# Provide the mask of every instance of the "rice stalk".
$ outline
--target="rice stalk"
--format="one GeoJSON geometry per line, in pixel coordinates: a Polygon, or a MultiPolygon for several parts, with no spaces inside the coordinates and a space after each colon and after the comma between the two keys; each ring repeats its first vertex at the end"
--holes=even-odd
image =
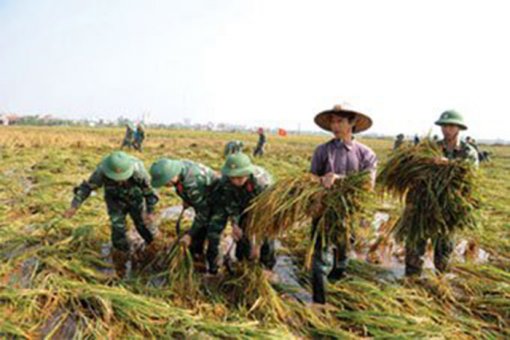
{"type": "Polygon", "coordinates": [[[411,244],[415,244],[420,240],[452,235],[456,231],[467,229],[474,229],[478,227],[477,212],[480,206],[480,199],[477,192],[478,180],[475,169],[464,160],[454,160],[448,161],[442,158],[442,152],[438,146],[427,140],[416,146],[412,146],[399,149],[391,155],[378,176],[378,181],[385,191],[398,197],[405,202],[405,207],[400,217],[395,224],[394,231],[397,240],[401,241],[405,240],[411,244]]]}
{"type": "Polygon", "coordinates": [[[247,233],[257,238],[276,238],[295,226],[301,226],[312,218],[320,218],[319,224],[324,228],[326,218],[335,223],[327,229],[332,239],[336,239],[348,231],[344,226],[350,226],[358,222],[366,215],[371,197],[370,190],[371,186],[370,175],[366,172],[352,174],[336,181],[331,189],[325,189],[321,184],[318,177],[310,174],[304,174],[299,176],[284,178],[255,198],[252,203],[246,211],[248,214],[247,233]]]}

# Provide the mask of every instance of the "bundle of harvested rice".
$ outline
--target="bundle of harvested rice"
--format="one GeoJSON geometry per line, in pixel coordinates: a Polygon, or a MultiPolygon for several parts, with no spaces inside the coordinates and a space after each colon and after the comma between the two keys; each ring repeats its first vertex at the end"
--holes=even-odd
{"type": "Polygon", "coordinates": [[[188,300],[192,300],[198,297],[200,293],[200,287],[199,280],[194,270],[194,265],[193,258],[186,246],[176,245],[170,256],[169,273],[169,284],[172,290],[177,293],[182,294],[182,292],[186,292],[185,297],[188,300]]]}
{"type": "Polygon", "coordinates": [[[317,177],[307,173],[297,177],[290,177],[281,179],[270,188],[261,193],[253,202],[247,210],[248,215],[247,230],[248,234],[260,237],[265,236],[270,237],[274,237],[289,229],[294,224],[306,221],[312,213],[313,208],[318,205],[316,201],[323,190],[317,177]]]}
{"type": "Polygon", "coordinates": [[[172,244],[152,263],[152,267],[156,272],[162,270],[164,271],[154,277],[167,278],[168,288],[177,296],[181,295],[183,291],[187,293],[183,296],[185,300],[192,300],[196,298],[200,295],[200,281],[194,269],[194,263],[193,258],[188,249],[177,240],[172,244]]]}
{"type": "Polygon", "coordinates": [[[454,232],[466,228],[475,228],[477,224],[476,213],[479,207],[480,201],[476,190],[478,186],[476,172],[473,166],[464,160],[449,160],[445,159],[439,146],[427,140],[416,146],[406,147],[393,153],[378,176],[378,181],[386,191],[406,201],[405,209],[395,225],[394,232],[399,241],[405,240],[413,245],[419,240],[450,235],[454,232]]]}
{"type": "Polygon", "coordinates": [[[284,178],[258,196],[247,210],[248,220],[246,230],[248,234],[257,238],[275,238],[296,225],[308,222],[311,217],[320,219],[319,226],[324,226],[326,219],[334,223],[328,223],[331,227],[327,232],[336,235],[340,231],[341,235],[346,231],[346,227],[358,221],[367,213],[371,195],[371,179],[368,172],[360,172],[348,176],[342,179],[337,180],[331,189],[326,189],[322,186],[318,177],[310,174],[303,174],[303,176],[284,178]]]}
{"type": "Polygon", "coordinates": [[[232,305],[232,308],[238,308],[243,314],[255,316],[266,321],[286,321],[290,316],[291,312],[288,305],[285,303],[280,295],[272,286],[268,278],[264,273],[262,268],[258,265],[244,262],[236,266],[234,275],[222,283],[221,289],[224,291],[227,298],[232,305]]]}

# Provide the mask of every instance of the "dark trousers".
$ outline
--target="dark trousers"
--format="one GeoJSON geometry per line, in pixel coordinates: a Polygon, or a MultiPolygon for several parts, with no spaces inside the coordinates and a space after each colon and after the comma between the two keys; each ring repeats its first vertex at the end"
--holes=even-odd
{"type": "Polygon", "coordinates": [[[253,155],[256,157],[257,156],[261,157],[262,155],[263,157],[264,151],[264,146],[260,146],[258,144],[255,150],[253,155]]]}
{"type": "Polygon", "coordinates": [[[347,252],[349,243],[353,241],[353,236],[346,232],[339,235],[334,242],[330,242],[327,235],[326,230],[334,224],[331,223],[339,223],[327,217],[323,230],[318,230],[319,226],[320,218],[315,218],[312,222],[312,237],[316,237],[312,260],[312,277],[313,301],[316,303],[326,303],[326,282],[328,274],[336,273],[343,274],[347,266],[348,258],[347,252]],[[330,243],[333,243],[333,252],[330,251],[330,243]]]}
{"type": "MultiPolygon", "coordinates": [[[[226,226],[228,218],[226,216],[222,222],[223,223],[214,223],[209,229],[207,233],[208,244],[207,257],[207,261],[209,266],[209,270],[213,272],[218,269],[218,264],[221,235],[226,226]]],[[[263,240],[260,253],[260,261],[267,269],[272,269],[276,263],[275,240],[263,240]]],[[[251,250],[250,240],[244,235],[236,244],[236,258],[240,261],[249,259],[251,250]]],[[[242,218],[240,224],[241,229],[244,231],[244,218],[242,218]]]]}
{"type": "Polygon", "coordinates": [[[150,230],[143,220],[143,216],[144,208],[143,199],[127,203],[111,197],[106,197],[106,202],[111,224],[111,238],[113,246],[115,249],[126,252],[130,249],[129,243],[126,234],[126,219],[128,214],[133,221],[136,229],[140,236],[144,239],[147,244],[151,243],[154,237],[154,231],[150,230]]]}
{"type": "Polygon", "coordinates": [[[205,242],[207,238],[208,228],[210,222],[211,212],[211,208],[206,207],[195,208],[195,217],[191,228],[189,232],[191,238],[190,253],[195,257],[200,257],[204,254],[204,250],[205,242]]]}
{"type": "MultiPolygon", "coordinates": [[[[424,261],[423,257],[426,251],[427,239],[421,240],[416,244],[411,246],[410,242],[406,242],[406,248],[405,261],[406,267],[405,271],[407,276],[417,276],[421,275],[424,261]]],[[[454,243],[452,237],[441,237],[433,240],[434,252],[434,264],[436,269],[440,272],[446,271],[448,266],[449,260],[454,249],[454,243]]]]}

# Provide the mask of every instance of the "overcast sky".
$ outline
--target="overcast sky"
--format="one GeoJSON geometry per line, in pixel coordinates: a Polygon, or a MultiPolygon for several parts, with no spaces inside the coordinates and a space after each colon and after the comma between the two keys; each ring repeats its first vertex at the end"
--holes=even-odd
{"type": "Polygon", "coordinates": [[[150,121],[172,123],[188,117],[193,122],[226,122],[290,128],[314,129],[313,115],[338,103],[348,102],[369,114],[375,122],[371,132],[391,134],[426,134],[443,110],[453,108],[463,113],[470,128],[469,134],[479,138],[510,138],[510,94],[509,5],[504,1],[384,1],[210,0],[163,1],[97,0],[0,0],[0,111],[27,114],[49,113],[66,118],[115,118],[120,115],[139,120],[142,112],[150,112],[150,121]]]}

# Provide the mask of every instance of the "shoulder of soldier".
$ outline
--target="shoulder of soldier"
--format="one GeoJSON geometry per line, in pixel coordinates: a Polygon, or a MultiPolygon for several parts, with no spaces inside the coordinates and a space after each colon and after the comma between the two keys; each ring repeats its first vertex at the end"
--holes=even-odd
{"type": "Polygon", "coordinates": [[[469,155],[470,154],[476,154],[478,153],[475,147],[472,145],[463,141],[461,141],[461,147],[464,152],[469,155]]]}
{"type": "Polygon", "coordinates": [[[133,156],[132,155],[132,159],[134,168],[133,177],[144,180],[150,177],[145,167],[143,162],[139,159],[133,156]]]}
{"type": "Polygon", "coordinates": [[[254,166],[254,171],[253,175],[252,175],[256,185],[264,187],[268,186],[272,184],[273,184],[273,180],[272,176],[267,170],[262,167],[258,166],[254,166]]]}
{"type": "Polygon", "coordinates": [[[211,184],[212,180],[217,180],[218,178],[215,171],[209,167],[201,163],[194,162],[190,161],[186,161],[184,168],[185,168],[186,176],[184,177],[189,177],[189,180],[192,181],[204,182],[205,185],[211,184]]]}
{"type": "Polygon", "coordinates": [[[100,181],[101,180],[106,177],[104,171],[102,167],[102,163],[99,163],[94,170],[91,175],[89,179],[90,180],[94,182],[100,181]]]}
{"type": "Polygon", "coordinates": [[[133,156],[131,158],[133,163],[134,169],[135,172],[139,172],[144,171],[146,170],[144,165],[142,161],[139,159],[133,156]]]}
{"type": "Polygon", "coordinates": [[[228,177],[224,175],[222,175],[219,179],[217,184],[215,188],[217,192],[223,192],[231,187],[231,185],[228,177]]]}

